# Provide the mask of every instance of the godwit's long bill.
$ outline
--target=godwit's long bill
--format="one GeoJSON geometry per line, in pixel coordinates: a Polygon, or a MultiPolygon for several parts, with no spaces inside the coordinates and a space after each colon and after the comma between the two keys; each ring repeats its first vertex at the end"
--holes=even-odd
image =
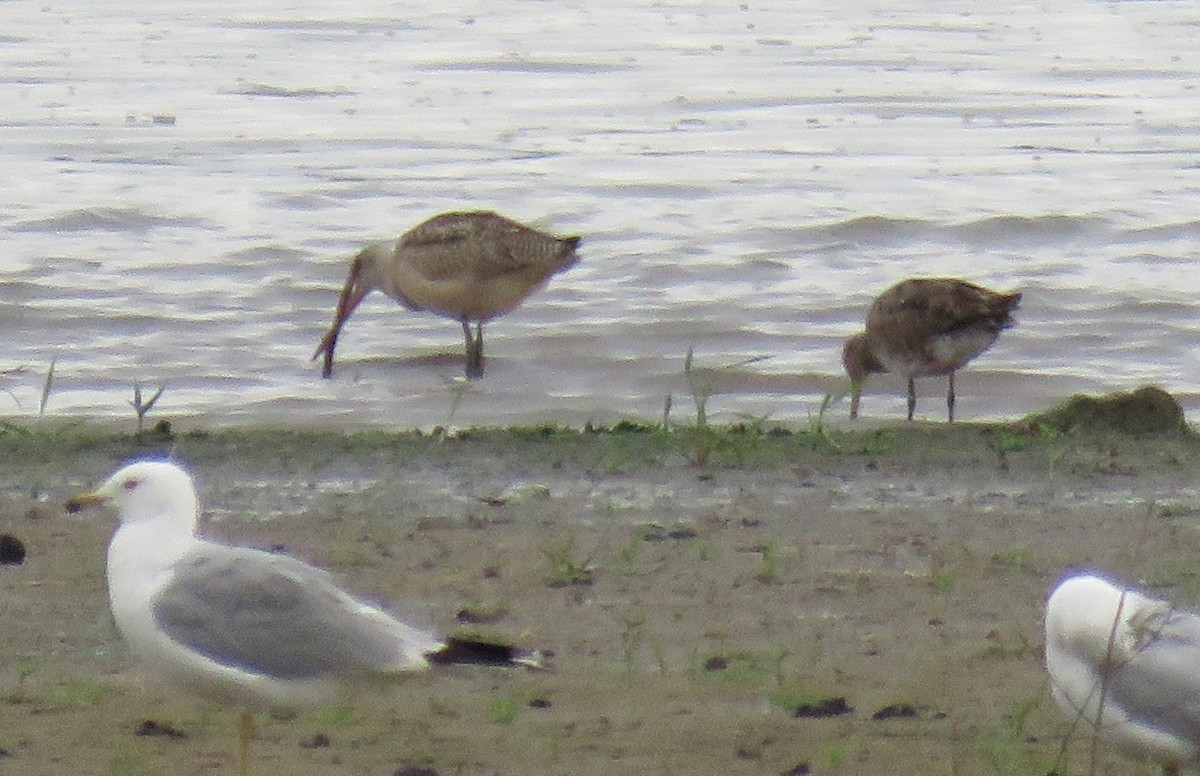
{"type": "Polygon", "coordinates": [[[333,324],[316,349],[313,360],[324,355],[323,377],[332,375],[334,351],[341,328],[363,299],[374,289],[379,289],[411,311],[427,310],[461,322],[465,340],[465,370],[467,378],[479,378],[484,372],[482,324],[517,307],[528,295],[545,284],[552,275],[567,269],[579,261],[575,250],[581,240],[580,236],[558,237],[532,228],[490,211],[442,213],[416,226],[393,243],[376,243],[363,248],[354,259],[339,299],[333,324]]]}
{"type": "Polygon", "coordinates": [[[1001,293],[955,278],[920,278],[901,281],[878,296],[867,315],[865,330],[850,337],[844,345],[843,363],[852,384],[851,419],[857,418],[863,385],[869,374],[889,372],[904,376],[907,381],[907,420],[912,421],[916,405],[915,377],[946,375],[948,379],[947,406],[949,421],[954,421],[955,391],[955,372],[991,346],[1003,330],[1016,324],[1012,316],[1022,298],[1019,292],[1001,293]]]}

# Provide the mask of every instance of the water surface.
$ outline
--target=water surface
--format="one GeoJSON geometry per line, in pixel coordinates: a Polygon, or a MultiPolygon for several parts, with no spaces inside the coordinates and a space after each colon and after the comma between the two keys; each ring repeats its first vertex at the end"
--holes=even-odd
{"type": "MultiPolygon", "coordinates": [[[[166,389],[152,414],[210,422],[416,426],[659,418],[668,394],[680,420],[692,414],[683,357],[712,369],[751,362],[711,385],[710,413],[718,420],[747,416],[803,423],[827,392],[841,390],[840,342],[860,325],[872,296],[906,275],[953,275],[1025,294],[1018,325],[958,378],[959,418],[1007,417],[1039,409],[1071,392],[1125,389],[1152,381],[1176,393],[1194,417],[1200,406],[1200,309],[1196,285],[1200,59],[1193,51],[1200,10],[1184,2],[1070,2],[1058,5],[882,2],[859,8],[823,2],[584,3],[519,1],[465,3],[143,3],[78,1],[0,5],[0,71],[8,97],[0,121],[0,301],[0,415],[36,416],[47,368],[57,364],[47,414],[128,417],[134,385],[166,389]],[[367,241],[392,238],[437,211],[490,208],[554,232],[583,234],[582,261],[511,314],[486,326],[487,376],[466,384],[458,324],[371,296],[345,329],[331,381],[309,359],[329,321],[352,254],[367,241]]],[[[903,385],[883,377],[868,387],[863,414],[877,419],[903,416],[903,385]]],[[[944,418],[943,383],[919,380],[921,417],[944,418]]]]}

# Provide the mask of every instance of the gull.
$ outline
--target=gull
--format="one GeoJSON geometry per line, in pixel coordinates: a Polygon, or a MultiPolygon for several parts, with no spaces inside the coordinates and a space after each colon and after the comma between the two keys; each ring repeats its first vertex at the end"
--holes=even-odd
{"type": "Polygon", "coordinates": [[[580,236],[556,237],[490,211],[446,212],[422,222],[393,242],[369,244],[356,255],[340,296],[332,326],[319,343],[312,360],[324,355],[323,377],[332,375],[334,351],[341,328],[365,296],[377,288],[411,311],[427,310],[461,322],[465,340],[465,373],[471,379],[482,377],[484,371],[482,324],[517,307],[531,293],[545,284],[552,275],[570,268],[579,260],[575,252],[580,236]]]}
{"type": "Polygon", "coordinates": [[[857,418],[862,389],[867,376],[872,373],[891,372],[907,378],[907,420],[913,420],[916,402],[914,377],[948,375],[947,407],[949,421],[954,421],[955,389],[955,372],[992,345],[1002,330],[1014,325],[1013,313],[1021,300],[1020,292],[1002,293],[954,278],[915,278],[902,281],[876,297],[866,319],[865,330],[848,338],[843,349],[843,364],[852,384],[851,419],[857,418]]]}
{"type": "Polygon", "coordinates": [[[132,653],[159,677],[192,693],[241,710],[240,774],[248,775],[254,711],[310,707],[336,700],[367,680],[395,677],[448,663],[541,667],[542,654],[505,645],[441,637],[402,623],[380,609],[348,594],[327,572],[286,555],[218,543],[196,536],[199,505],[191,476],[181,467],[169,461],[140,461],[122,467],[96,490],[76,497],[66,504],[69,512],[100,504],[114,505],[121,519],[108,547],[106,576],[113,619],[132,653]]]}
{"type": "Polygon", "coordinates": [[[1079,573],[1068,577],[1051,592],[1046,607],[1046,665],[1050,676],[1052,695],[1064,713],[1092,734],[1111,743],[1126,754],[1160,763],[1166,775],[1178,774],[1180,767],[1200,765],[1200,614],[1179,608],[1093,573],[1079,573]]]}

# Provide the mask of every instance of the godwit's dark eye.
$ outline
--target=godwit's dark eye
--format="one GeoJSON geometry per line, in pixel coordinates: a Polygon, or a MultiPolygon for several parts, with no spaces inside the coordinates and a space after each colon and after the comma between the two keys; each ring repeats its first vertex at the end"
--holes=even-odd
{"type": "Polygon", "coordinates": [[[129,479],[124,481],[122,486],[125,490],[129,491],[133,490],[139,486],[141,481],[138,479],[129,479]]]}

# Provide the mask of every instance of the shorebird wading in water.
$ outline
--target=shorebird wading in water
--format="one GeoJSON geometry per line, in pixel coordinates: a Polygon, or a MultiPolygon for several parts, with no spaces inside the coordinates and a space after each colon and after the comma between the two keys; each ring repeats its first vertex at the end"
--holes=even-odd
{"type": "Polygon", "coordinates": [[[948,379],[947,404],[949,421],[954,421],[955,372],[992,345],[1003,330],[1014,325],[1013,313],[1021,300],[1021,293],[1000,293],[954,278],[920,278],[905,280],[888,289],[875,299],[866,319],[865,331],[853,335],[846,341],[843,352],[843,364],[852,382],[851,419],[857,418],[863,384],[870,373],[892,372],[907,378],[907,420],[912,421],[916,403],[914,377],[947,375],[948,379]]]}
{"type": "Polygon", "coordinates": [[[430,218],[402,235],[396,242],[370,244],[356,255],[340,296],[333,324],[321,341],[312,359],[324,356],[323,377],[332,375],[334,351],[341,328],[366,295],[377,288],[411,311],[427,310],[459,321],[464,329],[467,378],[480,378],[484,372],[482,324],[517,307],[531,293],[546,283],[551,276],[572,266],[579,260],[575,252],[580,236],[559,237],[531,228],[490,211],[448,212],[430,218]]]}

